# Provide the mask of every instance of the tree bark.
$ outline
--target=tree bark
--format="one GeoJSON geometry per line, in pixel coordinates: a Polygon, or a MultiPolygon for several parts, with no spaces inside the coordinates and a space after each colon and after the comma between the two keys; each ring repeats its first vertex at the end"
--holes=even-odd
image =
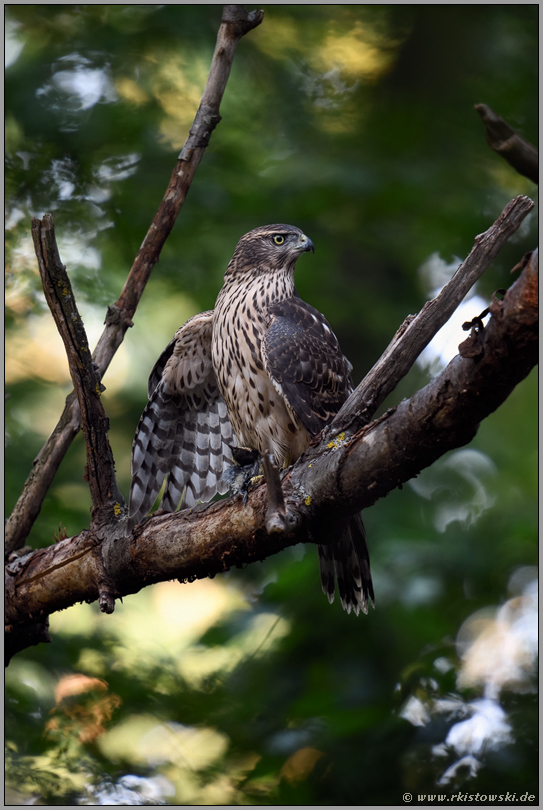
{"type": "Polygon", "coordinates": [[[297,516],[297,529],[285,537],[265,534],[266,488],[262,483],[250,492],[246,507],[235,497],[176,513],[152,516],[127,537],[123,524],[113,524],[98,533],[92,529],[20,558],[7,565],[7,653],[21,649],[21,632],[27,632],[28,624],[75,603],[97,599],[102,565],[118,597],[137,592],[150,583],[176,578],[183,581],[209,576],[268,556],[299,542],[311,542],[312,524],[365,509],[421,471],[448,450],[467,444],[474,436],[482,419],[494,411],[537,362],[538,332],[538,298],[537,251],[527,256],[522,274],[501,301],[492,300],[489,325],[477,324],[466,356],[457,356],[438,377],[408,400],[349,437],[341,433],[331,442],[327,436],[314,443],[282,479],[287,508],[297,516]]]}
{"type": "Polygon", "coordinates": [[[92,503],[92,523],[109,522],[120,516],[124,502],[116,481],[113,457],[108,437],[109,423],[101,399],[102,388],[98,369],[91,356],[85,329],[79,313],[66,269],[60,259],[56,242],[52,216],[46,213],[42,220],[32,218],[32,233],[42,284],[47,302],[65,346],[70,373],[79,405],[87,452],[86,480],[89,484],[92,503]]]}
{"type": "Polygon", "coordinates": [[[477,236],[472,250],[450,280],[433,300],[427,302],[417,316],[408,316],[381,357],[359,385],[355,395],[344,404],[329,429],[331,436],[348,428],[352,431],[367,423],[380,405],[408,372],[420,354],[439,330],[448,320],[470,290],[535,205],[528,197],[520,196],[508,203],[498,218],[486,232],[477,236]]]}
{"type": "MultiPolygon", "coordinates": [[[[192,128],[172,174],[166,192],[132,266],[120,296],[116,303],[108,308],[104,330],[92,355],[102,379],[127,330],[132,325],[132,319],[152,270],[180,211],[214,129],[220,120],[219,110],[238,42],[247,33],[262,22],[264,11],[246,12],[243,5],[225,5],[207,82],[192,128]]],[[[62,460],[82,423],[77,399],[73,393],[67,398],[65,408],[56,427],[36,458],[33,468],[5,528],[5,556],[22,547],[41,509],[42,504],[62,460]]]]}

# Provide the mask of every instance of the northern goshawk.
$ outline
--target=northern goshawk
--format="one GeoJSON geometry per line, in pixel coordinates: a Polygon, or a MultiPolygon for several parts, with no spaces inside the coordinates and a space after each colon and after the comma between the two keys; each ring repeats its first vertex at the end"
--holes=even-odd
{"type": "MultiPolygon", "coordinates": [[[[130,530],[149,512],[166,477],[166,484],[160,508],[170,512],[193,505],[229,490],[223,475],[232,462],[232,447],[249,448],[283,468],[294,463],[317,434],[332,420],[352,391],[351,365],[342,353],[337,339],[324,316],[300,298],[294,284],[294,268],[301,253],[314,250],[313,243],[296,227],[280,224],[254,229],[241,238],[230,261],[214,310],[194,316],[180,328],[151,371],[148,388],[149,401],[139,422],[132,450],[132,480],[129,511],[130,530]]],[[[344,609],[367,612],[368,602],[374,599],[364,527],[359,515],[338,522],[337,536],[318,548],[323,591],[333,602],[335,577],[344,609]]]]}

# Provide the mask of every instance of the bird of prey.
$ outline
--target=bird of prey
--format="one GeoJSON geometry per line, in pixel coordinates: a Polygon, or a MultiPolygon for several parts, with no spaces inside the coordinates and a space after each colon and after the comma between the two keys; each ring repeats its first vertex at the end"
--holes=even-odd
{"type": "MultiPolygon", "coordinates": [[[[195,315],[180,328],[155,365],[148,380],[149,401],[138,425],[132,451],[132,481],[129,510],[129,530],[135,527],[150,510],[166,477],[161,509],[170,512],[204,502],[228,490],[228,476],[224,476],[239,448],[247,448],[262,456],[270,500],[273,470],[293,464],[334,416],[352,391],[351,365],[342,353],[337,339],[324,316],[300,298],[294,283],[294,268],[301,253],[315,250],[312,241],[295,226],[277,224],[254,229],[241,238],[229,263],[214,310],[195,315]]],[[[374,599],[364,527],[359,515],[338,522],[337,536],[319,546],[322,589],[332,603],[337,578],[341,603],[346,611],[367,612],[368,602],[374,599]]]]}

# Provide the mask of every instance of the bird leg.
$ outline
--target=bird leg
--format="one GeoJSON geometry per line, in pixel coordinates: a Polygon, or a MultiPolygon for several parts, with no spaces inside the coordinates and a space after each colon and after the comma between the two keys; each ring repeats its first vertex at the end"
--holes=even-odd
{"type": "Polygon", "coordinates": [[[268,534],[277,533],[282,533],[286,532],[287,514],[284,499],[282,491],[279,470],[272,454],[263,454],[262,458],[268,494],[268,503],[266,512],[265,523],[268,534]]]}
{"type": "MultiPolygon", "coordinates": [[[[287,513],[282,490],[279,470],[272,454],[265,453],[261,456],[268,493],[268,502],[265,520],[265,524],[268,534],[279,533],[285,533],[289,527],[294,528],[294,518],[287,513]]],[[[243,504],[246,505],[250,485],[254,482],[260,471],[260,457],[257,451],[246,448],[232,447],[232,455],[234,464],[223,473],[222,480],[229,488],[233,494],[241,494],[243,498],[243,504]]]]}

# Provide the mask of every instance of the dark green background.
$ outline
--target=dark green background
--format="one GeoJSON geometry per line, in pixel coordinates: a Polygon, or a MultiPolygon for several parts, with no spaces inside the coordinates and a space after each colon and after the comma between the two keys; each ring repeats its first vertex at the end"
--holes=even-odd
{"type": "MultiPolygon", "coordinates": [[[[124,786],[149,797],[120,803],[155,803],[145,792],[153,782],[119,783],[122,776],[166,777],[177,792],[157,791],[170,804],[287,804],[402,805],[402,793],[495,792],[537,793],[536,708],[529,666],[522,681],[497,695],[512,732],[476,754],[482,766],[475,777],[462,768],[447,786],[436,782],[461,755],[450,748],[437,755],[451,725],[474,710],[466,705],[488,693],[488,683],[461,689],[455,678],[461,670],[455,638],[464,621],[481,609],[502,604],[516,592],[507,586],[514,571],[537,562],[536,377],[534,372],[482,426],[467,455],[449,454],[418,479],[365,512],[376,590],[376,608],[368,617],[347,616],[320,593],[316,550],[299,548],[201,586],[154,586],[118,605],[114,617],[101,617],[95,607],[78,606],[52,618],[53,643],[20,654],[7,671],[8,805],[35,796],[38,804],[92,804],[124,786]],[[103,680],[67,699],[55,706],[55,689],[74,674],[103,680]],[[417,727],[399,715],[411,696],[428,708],[428,722],[417,727]],[[218,597],[227,600],[206,618],[187,614],[190,587],[196,611],[218,597]],[[172,739],[156,757],[145,731],[158,727],[172,739]],[[200,656],[223,661],[196,678],[186,667],[200,656]],[[439,712],[434,701],[455,695],[457,713],[439,712]],[[444,673],[433,663],[441,657],[452,666],[444,673]]],[[[406,315],[418,311],[431,292],[420,268],[434,253],[454,266],[514,195],[537,191],[488,148],[474,103],[486,103],[536,145],[538,117],[537,5],[265,5],[264,23],[240,42],[211,144],[121,349],[103,381],[119,484],[128,495],[130,442],[145,402],[146,375],[177,327],[195,312],[212,307],[238,237],[256,226],[279,221],[297,225],[314,241],[317,252],[300,260],[296,279],[300,295],[328,316],[359,381],[379,356],[406,315]]],[[[6,72],[7,313],[6,506],[9,513],[70,389],[65,361],[47,314],[29,238],[29,218],[50,212],[90,337],[95,343],[107,306],[115,301],[166,187],[203,89],[222,9],[219,5],[8,5],[8,28],[25,46],[6,72]],[[73,93],[73,77],[102,86],[94,98],[73,93]]],[[[35,547],[51,544],[60,522],[70,536],[88,526],[90,499],[83,479],[84,445],[79,436],[64,462],[28,541],[35,547]]],[[[510,269],[538,242],[534,214],[500,254],[477,288],[486,305],[493,290],[511,284],[510,269]]],[[[390,405],[424,385],[429,374],[417,366],[389,400],[390,405]]]]}

